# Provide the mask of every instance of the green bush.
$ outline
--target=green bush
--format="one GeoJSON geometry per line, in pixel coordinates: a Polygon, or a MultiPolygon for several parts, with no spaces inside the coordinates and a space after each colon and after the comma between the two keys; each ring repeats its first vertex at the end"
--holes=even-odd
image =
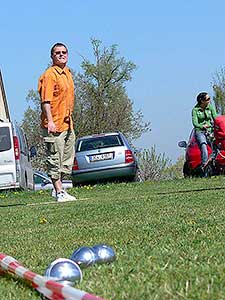
{"type": "Polygon", "coordinates": [[[150,180],[156,180],[167,179],[167,176],[166,171],[168,168],[170,163],[170,159],[166,157],[165,153],[161,153],[157,155],[155,146],[151,147],[151,149],[144,149],[138,153],[138,157],[140,173],[141,177],[143,181],[150,180]]]}

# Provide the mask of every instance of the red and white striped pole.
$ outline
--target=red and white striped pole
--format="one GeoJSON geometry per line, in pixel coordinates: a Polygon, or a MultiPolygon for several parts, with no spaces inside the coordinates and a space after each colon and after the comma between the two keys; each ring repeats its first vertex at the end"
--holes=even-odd
{"type": "Polygon", "coordinates": [[[51,300],[105,300],[97,296],[93,295],[72,287],[64,285],[37,274],[27,269],[22,265],[14,258],[3,253],[0,253],[0,268],[5,271],[15,274],[22,278],[31,282],[34,287],[47,298],[51,300]]]}

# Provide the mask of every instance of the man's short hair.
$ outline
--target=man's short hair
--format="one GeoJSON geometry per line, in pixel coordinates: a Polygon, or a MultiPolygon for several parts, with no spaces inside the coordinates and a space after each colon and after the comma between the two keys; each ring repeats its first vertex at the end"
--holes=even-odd
{"type": "Polygon", "coordinates": [[[65,44],[58,42],[59,43],[55,43],[52,47],[50,52],[51,54],[51,58],[53,54],[55,48],[58,47],[62,46],[66,48],[66,49],[68,53],[68,50],[65,44]]]}

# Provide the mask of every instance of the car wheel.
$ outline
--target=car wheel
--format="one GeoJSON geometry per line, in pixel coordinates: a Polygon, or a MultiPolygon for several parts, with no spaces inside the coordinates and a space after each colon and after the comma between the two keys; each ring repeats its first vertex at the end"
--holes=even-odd
{"type": "Polygon", "coordinates": [[[143,182],[144,180],[142,173],[143,172],[139,169],[137,169],[137,171],[135,175],[136,176],[134,176],[132,181],[137,182],[143,182]]]}
{"type": "Polygon", "coordinates": [[[74,188],[78,186],[78,184],[74,182],[73,182],[72,181],[73,187],[74,188]]]}

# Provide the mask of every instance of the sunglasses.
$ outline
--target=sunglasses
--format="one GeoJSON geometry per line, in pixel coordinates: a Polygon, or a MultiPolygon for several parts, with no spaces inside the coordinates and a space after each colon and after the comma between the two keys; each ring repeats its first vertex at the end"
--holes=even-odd
{"type": "Polygon", "coordinates": [[[204,102],[209,101],[210,101],[210,97],[207,98],[202,101],[206,101],[204,102]]]}
{"type": "Polygon", "coordinates": [[[67,51],[57,51],[53,53],[56,55],[58,55],[63,54],[63,55],[67,54],[67,51]]]}

